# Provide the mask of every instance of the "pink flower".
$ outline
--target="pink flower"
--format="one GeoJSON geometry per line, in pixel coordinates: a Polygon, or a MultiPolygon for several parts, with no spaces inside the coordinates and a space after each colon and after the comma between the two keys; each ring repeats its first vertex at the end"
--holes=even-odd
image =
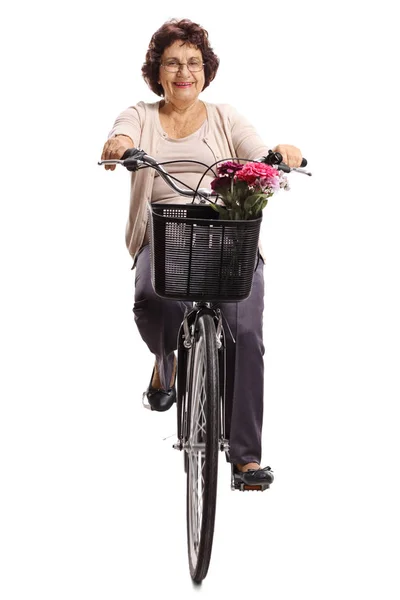
{"type": "Polygon", "coordinates": [[[227,162],[222,163],[218,166],[217,167],[217,172],[219,176],[223,176],[227,175],[231,177],[233,176],[244,167],[243,166],[242,164],[230,161],[225,161],[227,162]]]}
{"type": "Polygon", "coordinates": [[[251,162],[244,164],[230,161],[226,161],[217,167],[217,176],[211,183],[211,188],[223,201],[229,219],[249,219],[256,218],[267,204],[268,199],[281,188],[287,189],[285,180],[281,176],[279,171],[272,166],[261,163],[251,162]]]}
{"type": "Polygon", "coordinates": [[[268,188],[275,192],[279,191],[280,187],[280,180],[278,176],[274,176],[269,178],[263,177],[258,180],[258,184],[261,189],[262,190],[266,190],[264,189],[268,188]]]}
{"type": "Polygon", "coordinates": [[[231,178],[232,177],[226,176],[218,176],[218,177],[212,180],[210,185],[213,190],[219,193],[222,193],[230,188],[231,178]]]}
{"type": "Polygon", "coordinates": [[[278,170],[271,166],[263,163],[254,163],[250,162],[245,164],[241,170],[236,175],[236,179],[245,181],[251,185],[256,183],[257,179],[263,179],[269,182],[274,183],[275,178],[279,178],[278,170]]]}

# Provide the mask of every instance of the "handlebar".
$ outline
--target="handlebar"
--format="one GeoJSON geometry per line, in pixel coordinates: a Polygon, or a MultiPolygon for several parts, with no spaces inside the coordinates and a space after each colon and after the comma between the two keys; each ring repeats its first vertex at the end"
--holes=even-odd
{"type": "MultiPolygon", "coordinates": [[[[98,165],[115,165],[119,164],[125,167],[129,171],[134,172],[142,168],[153,167],[169,186],[180,195],[187,197],[199,196],[205,200],[218,197],[218,193],[211,189],[198,187],[196,190],[188,189],[184,189],[178,186],[174,181],[179,181],[165,170],[162,164],[139,148],[131,148],[126,150],[121,159],[104,160],[98,161],[98,165]]],[[[310,176],[313,174],[303,169],[307,164],[307,160],[303,158],[300,168],[290,167],[282,162],[282,155],[278,152],[274,152],[270,149],[267,155],[255,160],[244,159],[233,157],[226,158],[218,161],[209,167],[198,161],[173,161],[176,162],[191,162],[205,166],[207,171],[213,171],[213,167],[228,160],[254,162],[263,162],[287,173],[294,171],[310,176]]]]}
{"type": "Polygon", "coordinates": [[[281,153],[270,150],[267,156],[262,158],[264,159],[260,161],[275,167],[287,173],[293,170],[298,171],[307,175],[311,176],[312,174],[301,169],[307,166],[307,161],[303,156],[300,168],[292,168],[282,162],[283,158],[281,153]]]}

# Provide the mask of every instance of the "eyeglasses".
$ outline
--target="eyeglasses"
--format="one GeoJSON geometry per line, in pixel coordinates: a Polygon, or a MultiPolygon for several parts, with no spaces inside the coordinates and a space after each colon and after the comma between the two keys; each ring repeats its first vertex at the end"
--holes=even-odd
{"type": "Polygon", "coordinates": [[[189,63],[180,63],[176,60],[171,59],[166,61],[165,63],[161,63],[161,66],[168,72],[175,73],[181,70],[186,65],[190,72],[197,72],[203,70],[204,63],[199,60],[195,59],[189,60],[189,63]]]}

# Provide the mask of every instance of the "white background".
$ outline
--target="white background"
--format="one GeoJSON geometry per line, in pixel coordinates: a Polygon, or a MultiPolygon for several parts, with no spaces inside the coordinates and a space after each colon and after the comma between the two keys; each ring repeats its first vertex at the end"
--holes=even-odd
{"type": "Polygon", "coordinates": [[[157,4],[119,1],[49,3],[40,1],[3,8],[1,28],[1,287],[1,579],[1,599],[115,599],[195,596],[186,565],[184,476],[181,456],[172,449],[176,410],[157,415],[141,408],[141,393],[149,381],[153,361],[135,328],[132,312],[133,276],[123,237],[129,202],[129,175],[121,170],[107,173],[96,164],[117,113],[140,100],[156,100],[142,80],[140,70],[151,34],[169,17],[187,17],[205,26],[221,63],[219,75],[202,97],[210,101],[231,103],[254,123],[267,144],[290,143],[302,148],[314,177],[292,176],[292,192],[272,198],[265,212],[262,239],[267,256],[265,325],[266,363],[263,463],[273,467],[277,482],[264,494],[231,493],[228,464],[221,462],[215,541],[210,571],[200,593],[209,598],[261,594],[273,600],[399,599],[399,338],[399,229],[397,80],[399,47],[392,2],[255,2],[238,4],[209,2],[157,4]]]}

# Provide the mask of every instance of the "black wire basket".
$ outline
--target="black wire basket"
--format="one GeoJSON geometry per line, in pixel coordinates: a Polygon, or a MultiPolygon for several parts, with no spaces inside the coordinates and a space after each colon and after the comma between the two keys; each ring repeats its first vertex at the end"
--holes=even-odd
{"type": "Polygon", "coordinates": [[[245,299],[250,295],[257,256],[259,235],[262,218],[243,221],[220,220],[219,215],[212,207],[190,204],[151,204],[150,216],[151,273],[154,290],[161,297],[180,300],[219,302],[237,302],[245,299]]]}

